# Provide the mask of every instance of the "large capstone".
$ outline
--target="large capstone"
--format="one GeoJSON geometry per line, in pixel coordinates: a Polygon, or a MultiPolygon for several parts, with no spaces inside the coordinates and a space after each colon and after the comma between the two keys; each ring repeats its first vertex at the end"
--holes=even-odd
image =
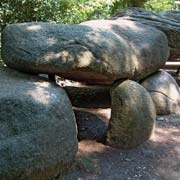
{"type": "Polygon", "coordinates": [[[121,148],[133,148],[141,144],[150,138],[153,131],[156,117],[156,113],[154,105],[151,97],[147,91],[139,84],[130,80],[127,80],[121,83],[117,83],[112,89],[111,95],[112,101],[112,107],[111,117],[108,129],[107,138],[107,144],[114,147],[121,148]]]}
{"type": "Polygon", "coordinates": [[[156,109],[158,115],[163,115],[167,114],[180,113],[180,92],[179,87],[174,79],[170,74],[166,72],[161,70],[153,74],[144,80],[143,79],[142,86],[145,87],[150,94],[152,98],[155,105],[156,109]]]}
{"type": "Polygon", "coordinates": [[[139,80],[156,71],[165,64],[169,54],[166,36],[160,31],[149,26],[136,22],[125,20],[99,20],[95,21],[90,21],[80,25],[69,25],[46,23],[31,23],[13,24],[6,27],[3,32],[2,39],[2,56],[4,61],[9,67],[14,68],[20,71],[36,74],[36,73],[55,74],[68,79],[94,84],[110,84],[119,79],[126,78],[139,80]]]}
{"type": "Polygon", "coordinates": [[[0,71],[0,144],[0,180],[48,180],[59,174],[64,172],[74,160],[77,150],[77,138],[75,118],[70,102],[64,90],[54,85],[35,77],[16,72],[7,68],[1,68],[0,71]]]}

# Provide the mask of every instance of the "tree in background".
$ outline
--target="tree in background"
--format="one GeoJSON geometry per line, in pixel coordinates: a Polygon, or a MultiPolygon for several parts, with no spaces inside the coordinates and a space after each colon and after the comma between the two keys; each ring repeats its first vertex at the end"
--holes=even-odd
{"type": "Polygon", "coordinates": [[[107,18],[111,16],[116,12],[124,8],[129,7],[144,7],[147,9],[157,12],[164,10],[168,10],[173,8],[173,0],[0,0],[0,25],[11,23],[21,22],[38,21],[50,21],[62,23],[80,23],[80,22],[92,19],[98,19],[107,18]]]}
{"type": "Polygon", "coordinates": [[[115,0],[115,4],[117,2],[118,3],[122,6],[127,7],[143,7],[144,5],[144,3],[148,0],[117,0],[116,2],[115,0]]]}
{"type": "Polygon", "coordinates": [[[174,0],[150,0],[145,3],[145,8],[152,11],[158,12],[174,9],[175,7],[175,5],[174,0]]]}
{"type": "Polygon", "coordinates": [[[20,22],[39,21],[51,21],[63,23],[77,23],[91,19],[104,18],[105,18],[111,15],[110,10],[112,6],[114,0],[1,0],[0,11],[0,21],[1,25],[3,24],[20,22]]]}
{"type": "Polygon", "coordinates": [[[129,7],[143,7],[145,2],[148,0],[132,0],[130,1],[126,1],[128,2],[127,5],[129,7]]]}
{"type": "Polygon", "coordinates": [[[147,0],[115,0],[113,3],[111,11],[111,14],[115,14],[113,13],[117,12],[117,10],[129,7],[144,7],[144,5],[147,0]]]}

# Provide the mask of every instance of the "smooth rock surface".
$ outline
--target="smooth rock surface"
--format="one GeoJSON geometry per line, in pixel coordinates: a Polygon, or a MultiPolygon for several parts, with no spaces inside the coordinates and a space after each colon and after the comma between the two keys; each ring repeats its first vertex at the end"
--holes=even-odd
{"type": "Polygon", "coordinates": [[[174,78],[168,73],[162,70],[155,73],[144,80],[141,85],[147,89],[151,96],[155,105],[156,109],[158,115],[162,115],[175,113],[179,113],[180,111],[180,93],[179,88],[174,78]]]}
{"type": "Polygon", "coordinates": [[[180,58],[180,23],[179,18],[180,20],[180,14],[178,10],[177,13],[173,12],[169,13],[165,12],[160,13],[160,14],[149,11],[142,8],[127,8],[122,11],[115,14],[113,18],[111,18],[115,20],[124,18],[122,19],[130,20],[154,27],[165,33],[168,39],[168,44],[170,48],[170,59],[173,59],[180,58]]]}
{"type": "Polygon", "coordinates": [[[23,74],[7,68],[1,68],[0,71],[0,144],[0,180],[49,180],[65,171],[71,164],[75,157],[77,149],[77,138],[75,118],[70,102],[64,90],[39,78],[23,74]]]}
{"type": "Polygon", "coordinates": [[[107,138],[107,144],[114,147],[126,149],[132,148],[136,147],[144,142],[149,139],[153,131],[156,117],[156,113],[154,105],[151,97],[147,91],[139,84],[131,80],[127,80],[121,83],[117,83],[112,89],[111,95],[112,101],[112,106],[111,117],[108,129],[107,138]]]}
{"type": "Polygon", "coordinates": [[[139,80],[156,71],[165,64],[169,54],[167,40],[163,33],[149,26],[126,20],[119,20],[115,21],[111,20],[99,20],[92,22],[92,21],[79,25],[68,25],[45,23],[31,23],[13,24],[6,27],[3,32],[2,39],[2,57],[7,66],[24,72],[33,73],[40,73],[55,74],[65,78],[92,84],[112,84],[115,80],[125,78],[139,80]]]}

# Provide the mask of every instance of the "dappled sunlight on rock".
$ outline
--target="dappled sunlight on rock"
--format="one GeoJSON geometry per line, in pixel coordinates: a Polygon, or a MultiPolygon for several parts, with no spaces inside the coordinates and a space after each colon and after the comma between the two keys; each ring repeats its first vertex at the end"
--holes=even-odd
{"type": "Polygon", "coordinates": [[[63,89],[52,83],[46,81],[42,78],[36,76],[20,73],[14,70],[7,68],[1,68],[0,71],[0,135],[0,179],[37,179],[51,179],[69,166],[74,159],[78,148],[77,135],[75,119],[71,104],[67,95],[63,89]]]}
{"type": "Polygon", "coordinates": [[[179,97],[179,99],[178,99],[180,102],[180,91],[177,85],[176,87],[175,84],[171,83],[169,83],[169,87],[168,91],[169,89],[168,94],[169,92],[168,96],[171,97],[179,97]]]}
{"type": "Polygon", "coordinates": [[[52,60],[61,59],[62,63],[66,63],[72,61],[73,61],[74,58],[72,57],[68,51],[64,50],[58,53],[52,52],[48,52],[43,58],[45,63],[46,62],[50,62],[52,60]]]}
{"type": "MultiPolygon", "coordinates": [[[[93,55],[89,50],[82,46],[78,45],[67,45],[69,46],[65,46],[64,49],[59,52],[49,52],[42,58],[43,60],[42,64],[43,63],[50,63],[56,61],[55,63],[57,67],[56,68],[58,72],[58,67],[60,67],[63,69],[63,65],[66,69],[69,64],[72,68],[80,68],[89,67],[93,61],[94,60],[94,56],[93,55]],[[76,51],[74,48],[75,46],[77,49],[76,51]]],[[[61,71],[63,72],[65,69],[64,70],[61,71]]]]}
{"type": "Polygon", "coordinates": [[[145,77],[164,65],[164,62],[167,60],[168,52],[167,40],[163,33],[154,29],[138,23],[125,20],[118,21],[108,20],[97,20],[96,23],[86,22],[79,25],[76,24],[70,25],[47,23],[40,22],[36,23],[35,22],[10,25],[4,29],[3,38],[2,43],[3,41],[3,60],[8,66],[24,72],[33,73],[40,73],[55,74],[68,79],[95,84],[112,84],[116,79],[130,78],[128,79],[138,80],[145,77]],[[12,36],[15,32],[18,36],[12,36]]]}
{"type": "Polygon", "coordinates": [[[27,30],[31,31],[35,31],[40,30],[42,29],[41,25],[37,25],[39,24],[35,25],[32,25],[28,27],[27,26],[27,30]]]}
{"type": "Polygon", "coordinates": [[[48,44],[50,45],[54,45],[58,43],[58,40],[54,38],[49,38],[47,41],[48,44]]]}
{"type": "Polygon", "coordinates": [[[91,66],[90,65],[93,61],[94,59],[93,54],[89,51],[85,51],[83,52],[79,52],[81,53],[77,54],[77,65],[76,66],[80,68],[85,67],[91,66]]]}
{"type": "MultiPolygon", "coordinates": [[[[165,63],[165,59],[167,59],[168,55],[169,55],[167,50],[166,53],[168,54],[161,59],[157,58],[157,57],[161,57],[162,54],[164,54],[163,49],[156,51],[157,49],[157,44],[160,48],[162,41],[159,37],[154,35],[149,38],[148,40],[148,37],[154,29],[153,27],[142,25],[141,23],[133,22],[135,21],[130,21],[124,18],[120,18],[120,19],[112,21],[113,20],[94,20],[81,23],[82,24],[88,26],[92,26],[100,29],[104,29],[110,31],[116,35],[117,39],[121,37],[121,43],[124,44],[124,47],[130,47],[124,54],[124,58],[126,62],[127,63],[123,66],[126,70],[131,69],[131,72],[132,70],[134,76],[140,76],[140,71],[142,72],[145,67],[148,64],[149,67],[145,69],[148,76],[151,72],[147,72],[154,66],[155,53],[157,55],[156,57],[156,63],[160,66],[164,65],[165,63]],[[148,61],[144,61],[144,57],[149,57],[148,61]],[[144,37],[147,37],[148,41],[144,42],[144,37]],[[100,22],[102,21],[103,23],[100,22]],[[163,63],[162,61],[163,58],[163,63]]],[[[115,61],[114,63],[112,58],[112,63],[115,67],[119,68],[121,64],[116,62],[115,61]]]]}
{"type": "Polygon", "coordinates": [[[97,28],[104,28],[114,30],[116,29],[113,27],[117,26],[116,27],[118,31],[119,22],[122,26],[121,27],[122,29],[126,29],[126,30],[130,29],[134,31],[136,31],[140,33],[145,32],[145,31],[141,26],[141,25],[136,23],[132,21],[129,21],[125,19],[121,18],[122,19],[117,19],[116,21],[108,20],[95,20],[87,21],[80,24],[85,25],[90,25],[97,28]]]}
{"type": "Polygon", "coordinates": [[[33,83],[36,88],[35,89],[31,89],[27,90],[27,96],[31,96],[35,101],[41,104],[47,105],[53,102],[54,101],[56,101],[56,97],[57,99],[56,95],[48,91],[47,89],[50,88],[50,84],[46,82],[42,82],[38,83],[33,83]]]}
{"type": "Polygon", "coordinates": [[[132,31],[136,31],[138,33],[146,33],[146,31],[142,28],[141,24],[139,24],[133,21],[129,21],[125,18],[123,19],[122,17],[120,20],[120,18],[115,21],[115,22],[123,24],[122,29],[127,29],[125,30],[131,29],[132,31]]]}

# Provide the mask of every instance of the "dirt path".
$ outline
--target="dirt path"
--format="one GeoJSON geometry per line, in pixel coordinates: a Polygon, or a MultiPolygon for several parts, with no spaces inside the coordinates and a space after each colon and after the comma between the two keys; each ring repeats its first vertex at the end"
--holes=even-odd
{"type": "MultiPolygon", "coordinates": [[[[79,149],[78,153],[77,158],[72,171],[67,175],[63,177],[59,177],[59,180],[180,180],[180,116],[174,116],[163,116],[157,118],[157,123],[155,131],[150,140],[145,143],[139,147],[135,149],[131,150],[124,150],[115,149],[92,140],[84,140],[79,143],[79,149]]],[[[92,112],[101,117],[105,122],[109,117],[109,110],[104,110],[102,111],[96,111],[92,112]]]]}

